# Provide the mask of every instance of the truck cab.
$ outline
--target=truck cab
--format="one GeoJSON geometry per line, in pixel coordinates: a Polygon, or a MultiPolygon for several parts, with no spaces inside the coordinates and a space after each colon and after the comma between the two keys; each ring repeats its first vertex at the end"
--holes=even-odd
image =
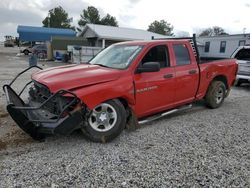
{"type": "Polygon", "coordinates": [[[138,63],[135,67],[135,73],[137,68],[143,67],[143,65],[149,62],[158,62],[160,65],[160,70],[157,72],[140,72],[135,74],[134,78],[136,94],[137,111],[139,116],[145,116],[151,113],[158,111],[187,103],[191,103],[194,99],[196,94],[199,82],[199,69],[192,49],[188,41],[158,41],[153,43],[145,48],[144,52],[137,61],[138,63]],[[148,99],[150,95],[150,101],[148,99]]]}

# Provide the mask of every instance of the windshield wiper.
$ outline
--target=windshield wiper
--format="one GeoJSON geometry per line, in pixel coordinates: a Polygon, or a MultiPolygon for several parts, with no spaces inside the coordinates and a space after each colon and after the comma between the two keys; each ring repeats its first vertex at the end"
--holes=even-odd
{"type": "Polygon", "coordinates": [[[95,63],[97,64],[92,64],[94,65],[98,65],[104,67],[111,68],[111,67],[101,64],[95,63]]]}

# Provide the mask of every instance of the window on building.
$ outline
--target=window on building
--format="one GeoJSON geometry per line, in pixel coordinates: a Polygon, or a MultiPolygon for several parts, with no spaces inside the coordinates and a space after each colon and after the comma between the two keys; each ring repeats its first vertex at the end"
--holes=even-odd
{"type": "Polygon", "coordinates": [[[225,53],[226,47],[226,41],[221,41],[220,46],[220,53],[225,53]]]}
{"type": "Polygon", "coordinates": [[[144,57],[141,62],[142,62],[142,64],[146,62],[158,62],[160,63],[160,67],[162,68],[170,66],[169,65],[169,58],[167,46],[163,45],[159,45],[159,46],[152,47],[147,53],[144,57]]]}
{"type": "Polygon", "coordinates": [[[209,52],[210,46],[210,42],[205,42],[205,48],[204,52],[209,52]]]}
{"type": "Polygon", "coordinates": [[[190,58],[189,52],[186,46],[187,45],[181,44],[175,44],[177,45],[173,45],[176,61],[176,64],[177,66],[182,65],[187,65],[191,63],[190,58]]]}
{"type": "Polygon", "coordinates": [[[244,40],[240,40],[239,42],[239,46],[245,46],[246,41],[244,40]]]}

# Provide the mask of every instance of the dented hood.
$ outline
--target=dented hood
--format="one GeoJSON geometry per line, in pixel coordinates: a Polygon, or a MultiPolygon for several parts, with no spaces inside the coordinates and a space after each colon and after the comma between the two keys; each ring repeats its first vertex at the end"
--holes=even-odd
{"type": "Polygon", "coordinates": [[[120,76],[121,70],[114,69],[102,67],[98,65],[95,65],[84,64],[80,65],[72,65],[56,67],[43,70],[32,74],[32,79],[42,84],[47,86],[50,90],[53,93],[61,89],[70,90],[96,84],[101,83],[112,81],[118,79],[120,76]]]}

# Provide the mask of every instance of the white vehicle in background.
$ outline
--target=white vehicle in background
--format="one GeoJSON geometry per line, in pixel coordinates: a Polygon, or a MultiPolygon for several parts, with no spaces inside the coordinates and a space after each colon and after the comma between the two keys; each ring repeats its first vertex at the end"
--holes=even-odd
{"type": "Polygon", "coordinates": [[[32,53],[32,46],[28,46],[26,47],[20,47],[20,53],[22,53],[26,55],[30,55],[28,54],[32,53]]]}
{"type": "Polygon", "coordinates": [[[26,55],[30,55],[28,54],[33,53],[38,56],[47,56],[47,46],[44,44],[36,44],[36,45],[24,47],[20,47],[20,53],[22,53],[26,55]]]}
{"type": "Polygon", "coordinates": [[[234,52],[231,56],[231,58],[233,58],[237,59],[239,66],[237,77],[236,86],[239,86],[243,83],[250,83],[250,46],[239,46],[234,52]]]}

